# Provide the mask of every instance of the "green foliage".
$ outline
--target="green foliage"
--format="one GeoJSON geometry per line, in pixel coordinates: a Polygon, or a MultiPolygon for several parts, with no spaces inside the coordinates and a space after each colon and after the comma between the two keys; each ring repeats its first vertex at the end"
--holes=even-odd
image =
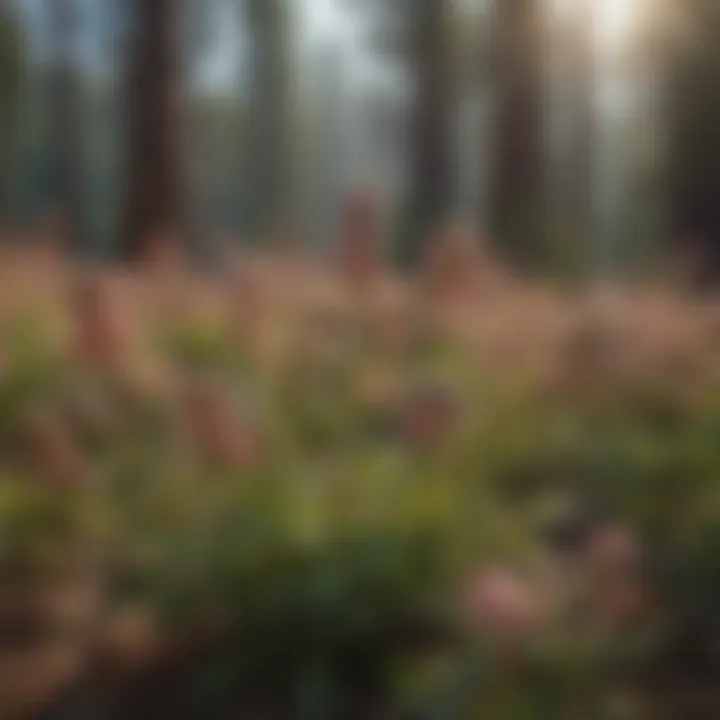
{"type": "MultiPolygon", "coordinates": [[[[142,359],[129,353],[123,371],[88,371],[67,355],[49,315],[10,312],[1,332],[8,365],[0,379],[0,438],[3,448],[0,487],[0,529],[6,562],[53,565],[79,539],[103,552],[115,597],[149,606],[170,638],[198,632],[223,641],[193,658],[187,691],[201,708],[228,708],[235,702],[268,704],[283,717],[350,718],[349,707],[364,717],[495,718],[621,717],[614,704],[617,694],[643,697],[663,673],[679,673],[672,650],[698,624],[715,630],[720,581],[715,561],[718,546],[720,389],[711,375],[689,370],[679,390],[658,354],[644,374],[588,372],[569,397],[535,369],[543,343],[511,360],[478,360],[465,340],[434,325],[430,313],[420,319],[411,348],[394,354],[382,347],[361,310],[323,328],[322,342],[297,329],[277,364],[269,365],[249,340],[237,341],[218,325],[187,318],[157,328],[152,351],[178,372],[179,392],[186,378],[217,381],[222,412],[215,418],[208,399],[199,420],[221,436],[248,389],[242,415],[263,438],[259,454],[239,457],[209,452],[178,397],[138,384],[129,370],[142,359]],[[498,564],[530,576],[541,575],[554,554],[547,542],[548,526],[569,506],[579,521],[602,517],[637,531],[647,553],[643,579],[661,612],[646,612],[634,625],[603,629],[585,604],[546,619],[531,637],[507,648],[492,635],[505,621],[465,611],[467,580],[498,564]],[[48,408],[71,430],[34,449],[25,436],[28,412],[48,408]],[[73,438],[90,464],[89,483],[68,487],[65,472],[56,478],[52,462],[63,462],[73,438]],[[395,391],[368,393],[363,377],[380,366],[395,391]],[[438,420],[423,402],[429,387],[452,411],[438,420]],[[407,428],[411,419],[425,428],[422,443],[407,428]],[[35,465],[35,455],[50,451],[50,463],[35,465]]],[[[539,608],[557,587],[538,585],[526,602],[539,608]]],[[[718,660],[711,633],[703,647],[710,665],[718,660]]],[[[249,429],[241,424],[234,445],[244,447],[249,429]]],[[[566,568],[556,585],[572,584],[574,573],[566,568]]]]}

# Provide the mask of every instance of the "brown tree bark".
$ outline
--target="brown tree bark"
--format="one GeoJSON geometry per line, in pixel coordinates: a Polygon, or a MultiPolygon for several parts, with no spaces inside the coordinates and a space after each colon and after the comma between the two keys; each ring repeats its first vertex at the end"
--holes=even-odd
{"type": "Polygon", "coordinates": [[[19,119],[19,109],[25,76],[25,50],[16,12],[8,3],[0,3],[0,237],[4,238],[11,229],[13,221],[13,187],[14,155],[16,148],[19,119]]]}
{"type": "Polygon", "coordinates": [[[178,27],[180,4],[179,0],[127,0],[131,3],[133,28],[125,90],[126,104],[126,202],[121,252],[124,259],[135,262],[145,256],[154,241],[172,237],[174,242],[182,244],[181,197],[182,192],[180,150],[180,109],[178,87],[178,27]]]}
{"type": "Polygon", "coordinates": [[[249,171],[248,206],[246,230],[257,239],[265,239],[268,234],[286,230],[293,211],[292,202],[293,164],[291,135],[292,109],[290,100],[291,78],[287,39],[289,3],[285,0],[248,0],[248,19],[252,34],[251,51],[251,103],[246,147],[249,171]]]}
{"type": "Polygon", "coordinates": [[[452,133],[452,110],[454,94],[451,31],[452,4],[446,0],[414,0],[411,5],[412,25],[410,32],[411,53],[416,86],[412,125],[410,197],[408,212],[408,225],[400,249],[400,263],[412,265],[423,255],[429,235],[447,221],[450,213],[454,190],[454,171],[452,133]]]}
{"type": "Polygon", "coordinates": [[[716,40],[720,29],[720,5],[712,0],[686,0],[679,11],[679,17],[688,29],[688,41],[675,43],[666,53],[663,81],[663,109],[666,134],[664,156],[664,200],[669,232],[678,252],[693,266],[690,278],[700,285],[716,287],[720,282],[720,138],[720,49],[716,40]]]}
{"type": "Polygon", "coordinates": [[[49,5],[54,49],[53,65],[50,79],[49,96],[52,155],[50,210],[57,225],[51,229],[59,235],[56,239],[70,252],[77,252],[82,235],[82,157],[80,117],[81,93],[74,52],[78,42],[78,15],[76,3],[72,0],[55,0],[49,5]]]}
{"type": "Polygon", "coordinates": [[[491,228],[502,251],[513,259],[524,261],[529,251],[527,233],[536,229],[533,222],[541,200],[542,144],[542,15],[544,4],[538,0],[496,0],[495,119],[492,142],[493,152],[493,172],[490,202],[490,216],[491,228]]]}
{"type": "Polygon", "coordinates": [[[596,134],[595,91],[595,54],[596,0],[582,0],[577,2],[573,21],[574,37],[569,38],[568,59],[570,78],[570,110],[572,114],[571,141],[566,199],[580,238],[586,241],[591,241],[594,221],[594,199],[593,195],[594,153],[596,134]]]}

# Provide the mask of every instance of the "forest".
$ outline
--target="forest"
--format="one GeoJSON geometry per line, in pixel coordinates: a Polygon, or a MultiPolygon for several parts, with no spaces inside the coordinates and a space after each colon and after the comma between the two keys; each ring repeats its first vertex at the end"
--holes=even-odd
{"type": "Polygon", "coordinates": [[[0,0],[0,718],[11,720],[717,720],[720,716],[720,112],[720,4],[713,0],[69,0],[0,0]]]}

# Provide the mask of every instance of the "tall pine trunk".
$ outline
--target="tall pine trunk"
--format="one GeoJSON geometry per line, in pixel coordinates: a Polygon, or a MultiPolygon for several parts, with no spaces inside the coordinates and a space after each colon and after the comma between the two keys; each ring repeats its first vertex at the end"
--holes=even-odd
{"type": "Polygon", "coordinates": [[[533,245],[538,239],[531,236],[540,233],[541,188],[542,184],[542,98],[543,92],[542,53],[542,14],[545,4],[537,0],[496,0],[495,111],[494,130],[492,140],[493,154],[490,202],[489,208],[491,228],[501,251],[512,259],[524,263],[532,261],[537,250],[533,245]]]}
{"type": "Polygon", "coordinates": [[[13,220],[12,193],[14,165],[22,85],[24,81],[24,52],[18,20],[14,10],[7,1],[0,0],[0,234],[9,231],[13,220]]]}
{"type": "Polygon", "coordinates": [[[454,100],[451,12],[453,5],[445,0],[413,0],[410,6],[412,26],[410,30],[411,53],[415,88],[415,100],[412,115],[410,171],[410,195],[408,204],[406,225],[399,249],[399,259],[402,265],[414,265],[423,254],[430,237],[448,218],[451,212],[454,190],[454,171],[452,129],[453,98],[454,100]]]}
{"type": "Polygon", "coordinates": [[[687,33],[688,41],[673,48],[665,73],[667,125],[667,181],[666,194],[670,230],[680,252],[690,256],[701,276],[696,279],[717,284],[720,278],[720,156],[720,50],[716,41],[720,30],[720,7],[715,0],[686,0],[682,6],[684,19],[691,31],[687,33]]]}
{"type": "Polygon", "coordinates": [[[246,140],[248,190],[247,195],[246,230],[256,239],[262,239],[268,234],[286,229],[286,223],[291,222],[292,206],[293,163],[291,138],[292,110],[290,99],[291,78],[290,73],[288,35],[288,0],[249,0],[248,17],[251,34],[251,93],[246,140]]]}
{"type": "Polygon", "coordinates": [[[60,235],[59,239],[70,252],[79,251],[82,238],[82,157],[80,120],[82,96],[75,57],[79,39],[79,20],[77,3],[73,0],[54,0],[50,4],[53,50],[53,64],[51,71],[49,94],[51,141],[51,173],[50,206],[60,226],[55,229],[60,235]]]}
{"type": "Polygon", "coordinates": [[[178,243],[183,242],[183,229],[181,219],[182,191],[180,155],[178,74],[179,58],[178,40],[180,0],[127,0],[131,3],[133,24],[125,91],[126,103],[126,192],[121,251],[124,260],[135,261],[143,257],[151,241],[160,236],[173,236],[178,243]]]}
{"type": "Polygon", "coordinates": [[[574,227],[578,232],[580,241],[592,241],[594,218],[594,154],[596,125],[595,106],[595,0],[578,0],[572,26],[575,35],[568,39],[570,43],[568,58],[570,81],[569,103],[572,118],[568,174],[565,197],[574,227]]]}

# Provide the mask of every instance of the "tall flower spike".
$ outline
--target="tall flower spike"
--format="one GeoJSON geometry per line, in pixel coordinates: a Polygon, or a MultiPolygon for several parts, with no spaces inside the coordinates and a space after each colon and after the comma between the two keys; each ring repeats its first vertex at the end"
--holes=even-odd
{"type": "Polygon", "coordinates": [[[73,308],[75,323],[77,350],[81,359],[88,364],[107,368],[117,366],[125,357],[129,344],[129,328],[126,310],[117,289],[110,278],[92,274],[81,278],[75,290],[73,308]]]}
{"type": "Polygon", "coordinates": [[[435,242],[430,244],[423,262],[422,270],[427,288],[432,295],[441,298],[463,297],[473,290],[479,276],[480,262],[480,254],[476,239],[470,231],[460,225],[448,229],[439,235],[435,242]]]}
{"type": "Polygon", "coordinates": [[[185,416],[188,422],[189,431],[199,450],[210,461],[240,469],[248,468],[256,464],[261,452],[261,441],[260,432],[250,418],[234,410],[220,389],[206,384],[202,384],[191,388],[185,397],[185,416]]]}
{"type": "Polygon", "coordinates": [[[378,205],[374,194],[368,190],[360,190],[351,195],[345,208],[342,220],[339,254],[339,270],[344,279],[353,284],[365,284],[376,276],[379,264],[380,238],[378,205]]]}
{"type": "Polygon", "coordinates": [[[55,485],[65,488],[78,488],[83,486],[87,476],[87,462],[81,451],[77,440],[71,432],[68,424],[51,411],[41,410],[31,415],[27,422],[27,434],[30,445],[31,459],[43,478],[55,485]]]}

